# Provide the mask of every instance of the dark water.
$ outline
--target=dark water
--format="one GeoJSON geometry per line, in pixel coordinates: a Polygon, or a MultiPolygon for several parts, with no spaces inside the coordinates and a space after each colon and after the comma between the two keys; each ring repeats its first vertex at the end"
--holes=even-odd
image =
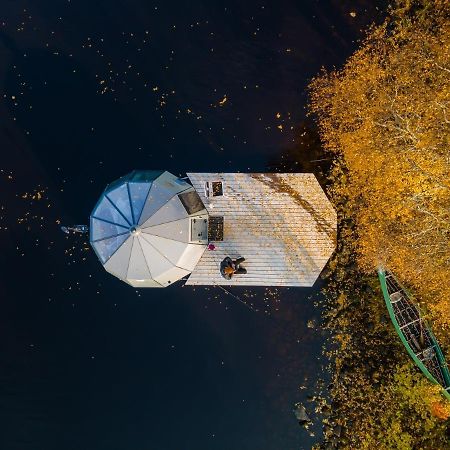
{"type": "Polygon", "coordinates": [[[320,314],[312,305],[321,283],[310,289],[236,289],[232,292],[260,310],[256,313],[220,290],[174,286],[168,289],[135,291],[104,272],[92,251],[84,249],[83,239],[67,239],[58,229],[58,223],[84,223],[105,184],[133,169],[163,168],[179,175],[188,171],[315,171],[320,177],[321,163],[309,162],[321,156],[317,137],[305,117],[305,84],[324,66],[340,65],[354,49],[362,27],[382,17],[372,1],[180,2],[56,0],[0,1],[0,115],[0,450],[283,450],[311,448],[312,438],[297,425],[291,411],[293,402],[307,399],[320,368],[320,349],[325,337],[306,323],[320,314]]]}

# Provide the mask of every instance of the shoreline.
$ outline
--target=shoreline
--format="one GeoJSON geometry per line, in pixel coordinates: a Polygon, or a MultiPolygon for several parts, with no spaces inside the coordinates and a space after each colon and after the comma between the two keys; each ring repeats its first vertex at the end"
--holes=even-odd
{"type": "Polygon", "coordinates": [[[336,250],[321,277],[328,283],[324,289],[325,298],[323,308],[322,327],[332,334],[323,354],[329,362],[327,370],[331,378],[330,384],[325,389],[319,385],[314,402],[316,410],[322,417],[324,439],[313,448],[317,450],[337,448],[350,449],[373,449],[384,433],[389,434],[389,428],[384,430],[379,424],[384,423],[386,427],[394,415],[399,414],[406,420],[416,424],[415,428],[404,430],[399,434],[410,437],[411,446],[398,447],[396,441],[389,441],[390,447],[378,447],[384,449],[413,448],[411,442],[420,442],[426,448],[444,448],[450,444],[447,435],[450,430],[448,422],[433,414],[433,406],[446,410],[447,405],[441,401],[440,389],[427,380],[409,357],[390,320],[384,301],[377,273],[367,274],[361,271],[356,263],[357,232],[345,200],[333,190],[335,185],[331,183],[328,189],[328,194],[338,213],[338,241],[336,250]],[[421,402],[423,396],[429,397],[429,402],[421,402]],[[436,447],[426,445],[441,445],[436,447]]]}
{"type": "Polygon", "coordinates": [[[371,449],[426,450],[450,448],[450,403],[440,394],[440,387],[429,382],[409,357],[388,315],[377,274],[380,264],[389,269],[419,302],[445,354],[450,347],[449,243],[449,223],[448,205],[450,201],[448,146],[449,129],[447,115],[449,100],[448,62],[450,53],[449,28],[450,7],[444,0],[397,0],[388,8],[386,21],[380,26],[372,26],[356,51],[339,70],[323,71],[309,84],[309,114],[314,117],[324,150],[333,160],[329,176],[328,195],[338,213],[338,246],[324,275],[328,282],[322,326],[333,334],[325,353],[329,358],[332,381],[329,387],[318,396],[317,409],[332,411],[324,424],[325,440],[315,448],[371,449]],[[341,427],[339,433],[332,432],[337,425],[341,427]]]}

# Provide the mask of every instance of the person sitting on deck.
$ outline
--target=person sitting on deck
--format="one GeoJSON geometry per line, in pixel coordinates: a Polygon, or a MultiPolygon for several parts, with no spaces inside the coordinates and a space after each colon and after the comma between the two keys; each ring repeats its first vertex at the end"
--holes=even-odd
{"type": "Polygon", "coordinates": [[[239,265],[246,260],[242,257],[237,259],[234,261],[229,257],[227,257],[221,262],[220,269],[221,274],[225,279],[230,280],[234,274],[246,274],[247,270],[239,265]]]}

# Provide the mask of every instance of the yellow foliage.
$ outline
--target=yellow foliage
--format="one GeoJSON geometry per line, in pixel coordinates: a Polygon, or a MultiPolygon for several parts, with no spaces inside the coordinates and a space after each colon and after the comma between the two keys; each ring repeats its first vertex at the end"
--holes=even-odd
{"type": "Polygon", "coordinates": [[[441,341],[450,344],[450,209],[450,3],[446,0],[398,0],[385,24],[370,30],[362,46],[339,71],[324,72],[311,83],[311,111],[317,117],[322,140],[327,150],[334,155],[330,192],[339,214],[339,234],[338,249],[330,263],[331,276],[327,285],[328,310],[325,315],[327,328],[334,333],[334,346],[327,353],[332,359],[332,381],[330,394],[335,423],[339,423],[344,430],[338,446],[344,450],[365,449],[394,450],[434,450],[450,448],[448,433],[450,414],[450,403],[442,397],[439,386],[432,385],[411,361],[388,320],[374,270],[379,265],[386,266],[411,287],[433,317],[433,328],[439,327],[441,341]],[[368,273],[359,272],[353,263],[356,253],[360,269],[368,273]]]}
{"type": "Polygon", "coordinates": [[[436,402],[431,404],[431,412],[433,416],[443,420],[448,420],[450,417],[450,406],[446,405],[441,402],[436,402]]]}
{"type": "Polygon", "coordinates": [[[332,189],[336,199],[346,199],[346,211],[350,213],[357,227],[357,246],[358,260],[362,268],[372,272],[380,263],[392,270],[408,285],[412,286],[442,329],[450,328],[450,291],[448,281],[450,277],[450,106],[450,3],[444,0],[426,1],[417,0],[399,3],[386,23],[371,30],[362,46],[347,62],[342,70],[329,73],[324,72],[311,83],[311,111],[317,116],[322,139],[327,150],[336,155],[334,172],[335,180],[339,178],[332,189]]]}

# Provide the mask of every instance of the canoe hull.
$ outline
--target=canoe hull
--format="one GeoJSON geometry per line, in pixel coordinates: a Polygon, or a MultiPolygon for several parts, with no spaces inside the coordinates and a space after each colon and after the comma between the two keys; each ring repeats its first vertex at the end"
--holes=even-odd
{"type": "Polygon", "coordinates": [[[450,373],[441,350],[430,328],[421,316],[418,308],[412,300],[410,295],[400,284],[391,273],[379,269],[378,274],[385,302],[392,322],[396,331],[409,354],[415,363],[429,380],[435,384],[441,386],[443,395],[450,401],[450,373]]]}

